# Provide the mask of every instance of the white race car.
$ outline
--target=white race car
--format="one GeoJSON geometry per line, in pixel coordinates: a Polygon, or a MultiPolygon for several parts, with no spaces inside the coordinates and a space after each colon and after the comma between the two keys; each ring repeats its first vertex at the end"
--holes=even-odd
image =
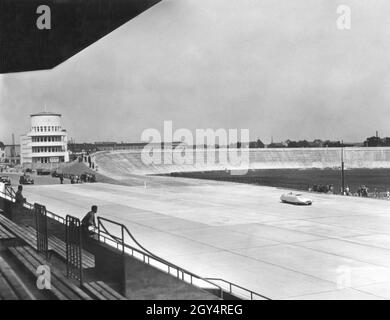
{"type": "Polygon", "coordinates": [[[295,204],[296,205],[310,205],[312,204],[312,200],[305,197],[301,194],[293,194],[291,191],[290,193],[284,194],[280,198],[283,203],[295,204]]]}

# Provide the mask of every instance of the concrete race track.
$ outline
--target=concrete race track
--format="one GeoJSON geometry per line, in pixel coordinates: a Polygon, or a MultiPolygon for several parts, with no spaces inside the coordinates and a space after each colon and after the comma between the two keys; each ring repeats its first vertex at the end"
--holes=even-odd
{"type": "Polygon", "coordinates": [[[143,185],[129,186],[103,184],[25,186],[24,194],[30,202],[38,202],[46,205],[49,210],[61,215],[69,214],[82,217],[93,203],[99,206],[99,215],[124,223],[144,246],[156,254],[204,277],[216,277],[228,280],[274,299],[371,299],[390,298],[390,202],[386,201],[317,194],[309,195],[314,201],[313,207],[305,207],[282,204],[279,199],[284,190],[274,188],[232,183],[162,177],[155,177],[160,182],[143,185]]]}

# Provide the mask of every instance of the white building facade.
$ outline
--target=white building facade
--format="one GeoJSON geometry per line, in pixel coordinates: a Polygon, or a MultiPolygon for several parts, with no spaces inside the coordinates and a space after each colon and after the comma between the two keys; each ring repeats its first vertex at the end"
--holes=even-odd
{"type": "Polygon", "coordinates": [[[41,112],[30,116],[31,123],[30,132],[22,136],[21,137],[20,145],[21,151],[21,165],[31,164],[34,167],[47,164],[57,164],[67,162],[69,162],[69,153],[67,147],[68,138],[67,133],[62,127],[62,123],[61,114],[49,112],[41,112]]]}
{"type": "Polygon", "coordinates": [[[4,162],[5,160],[5,146],[0,140],[0,163],[4,162]]]}

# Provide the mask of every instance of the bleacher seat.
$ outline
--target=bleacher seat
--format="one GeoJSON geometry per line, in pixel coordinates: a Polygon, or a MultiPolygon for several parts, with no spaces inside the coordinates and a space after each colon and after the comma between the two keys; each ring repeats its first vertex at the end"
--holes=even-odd
{"type": "Polygon", "coordinates": [[[20,247],[11,247],[8,249],[25,268],[36,278],[36,272],[38,267],[43,265],[47,265],[50,267],[51,275],[51,286],[50,290],[44,288],[44,292],[50,295],[54,298],[60,300],[92,300],[92,298],[77,286],[68,279],[58,270],[54,266],[50,264],[41,256],[32,249],[32,248],[25,246],[20,247]]]}
{"type": "MultiPolygon", "coordinates": [[[[51,290],[43,290],[49,298],[61,300],[90,300],[94,299],[101,300],[123,300],[127,299],[102,281],[97,281],[85,283],[81,289],[70,280],[65,277],[62,272],[52,265],[42,256],[36,252],[36,230],[30,226],[24,227],[18,225],[4,216],[0,213],[0,240],[13,239],[20,239],[24,245],[16,244],[9,246],[8,250],[23,268],[31,274],[35,279],[37,268],[42,265],[49,265],[51,272],[51,290]]],[[[30,299],[35,299],[23,283],[5,261],[0,256],[0,299],[21,299],[25,300],[30,299]]],[[[49,249],[55,252],[62,258],[66,259],[66,246],[65,242],[52,235],[48,238],[49,244],[49,249]]],[[[85,250],[83,253],[83,267],[88,268],[95,267],[94,256],[85,250]]]]}
{"type": "Polygon", "coordinates": [[[16,237],[15,235],[10,232],[5,228],[1,225],[0,226],[0,240],[2,240],[15,239],[16,237]]]}
{"type": "Polygon", "coordinates": [[[126,300],[128,299],[121,295],[105,283],[101,281],[95,281],[97,282],[93,282],[85,283],[83,284],[83,288],[89,292],[95,299],[102,300],[126,300]]]}
{"type": "MultiPolygon", "coordinates": [[[[4,216],[0,214],[0,224],[14,234],[28,245],[33,248],[37,249],[37,242],[36,233],[34,229],[30,227],[22,227],[18,225],[4,216]]],[[[51,250],[58,254],[61,258],[66,259],[66,243],[59,239],[54,236],[50,236],[48,240],[49,250],[51,250]]],[[[83,249],[83,268],[93,268],[95,265],[94,260],[94,256],[83,249]]]]}
{"type": "MultiPolygon", "coordinates": [[[[61,257],[66,260],[66,243],[60,239],[53,235],[48,236],[48,243],[50,248],[54,251],[61,257]]],[[[82,253],[83,255],[82,260],[83,258],[83,268],[87,269],[88,268],[94,268],[95,264],[95,260],[94,255],[83,249],[82,253]]],[[[36,238],[36,231],[33,227],[29,226],[25,228],[30,230],[34,236],[35,240],[36,238]]]]}
{"type": "Polygon", "coordinates": [[[23,282],[11,268],[7,262],[0,256],[0,300],[35,300],[35,297],[25,285],[23,282]]]}

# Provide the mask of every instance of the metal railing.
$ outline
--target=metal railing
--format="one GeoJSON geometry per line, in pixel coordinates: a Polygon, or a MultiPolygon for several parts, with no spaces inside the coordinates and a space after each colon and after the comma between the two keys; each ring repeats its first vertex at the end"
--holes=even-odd
{"type": "MultiPolygon", "coordinates": [[[[3,184],[3,188],[1,188],[0,189],[0,197],[2,197],[4,199],[8,200],[12,202],[15,202],[15,198],[16,194],[15,190],[9,185],[7,185],[3,184]]],[[[0,187],[1,187],[1,183],[0,182],[0,187]]]]}
{"type": "MultiPolygon", "coordinates": [[[[10,186],[5,186],[5,190],[4,192],[0,190],[0,197],[4,197],[3,198],[12,202],[15,202],[15,197],[16,193],[14,189],[10,186]]],[[[47,212],[47,216],[63,224],[65,224],[65,218],[62,217],[48,210],[46,210],[47,212]]],[[[23,203],[23,207],[30,210],[34,210],[34,204],[33,204],[26,201],[23,203]]]]}
{"type": "MultiPolygon", "coordinates": [[[[63,224],[66,224],[65,218],[62,217],[48,210],[46,210],[47,214],[48,217],[54,220],[63,224]]],[[[34,208],[34,204],[28,203],[29,202],[24,202],[24,207],[31,210],[32,209],[34,208]]]]}
{"type": "Polygon", "coordinates": [[[48,258],[49,251],[48,238],[48,226],[47,211],[45,206],[35,203],[34,208],[34,215],[36,234],[37,247],[36,247],[38,252],[44,253],[46,257],[47,260],[48,258]]]}
{"type": "Polygon", "coordinates": [[[245,298],[251,300],[271,300],[271,299],[265,296],[248,289],[241,286],[219,278],[204,278],[212,282],[217,282],[222,283],[221,287],[222,287],[230,294],[234,296],[239,297],[245,298]],[[242,292],[237,292],[237,291],[241,291],[242,292]],[[256,298],[260,298],[261,299],[256,299],[256,298]]]}
{"type": "Polygon", "coordinates": [[[218,295],[222,300],[224,292],[220,286],[212,282],[178,266],[156,255],[145,248],[139,243],[125,225],[119,223],[102,217],[98,217],[98,232],[99,242],[102,237],[104,244],[111,240],[115,242],[118,250],[122,245],[122,251],[132,256],[141,260],[145,263],[165,272],[181,280],[204,289],[213,289],[218,291],[218,295]],[[120,227],[121,238],[108,231],[103,222],[109,223],[120,227]],[[124,239],[125,234],[129,236],[140,249],[138,249],[126,243],[124,239]]]}
{"type": "MultiPolygon", "coordinates": [[[[94,231],[98,238],[98,241],[109,245],[142,261],[147,264],[165,272],[179,279],[202,289],[217,290],[219,298],[223,299],[226,292],[239,298],[254,300],[258,297],[268,300],[270,299],[262,295],[225,280],[217,278],[204,278],[174,264],[156,255],[145,248],[139,243],[126,226],[115,221],[102,217],[98,217],[98,226],[94,231]],[[108,231],[103,222],[109,223],[121,227],[120,237],[108,231]],[[128,235],[140,249],[138,249],[125,242],[125,235],[128,235]],[[234,289],[239,289],[248,294],[248,296],[238,294],[234,289]],[[225,289],[220,285],[214,282],[224,283],[225,289]]],[[[10,186],[5,186],[5,192],[0,191],[0,198],[3,194],[3,198],[15,202],[15,190],[10,186]]],[[[47,216],[60,223],[66,225],[66,219],[52,212],[47,210],[47,216]]],[[[25,201],[23,207],[33,212],[35,205],[25,201]]]]}
{"type": "Polygon", "coordinates": [[[12,186],[7,185],[5,187],[5,196],[11,198],[11,199],[15,198],[16,194],[15,190],[11,187],[12,186]]]}
{"type": "Polygon", "coordinates": [[[67,277],[75,279],[79,281],[80,285],[84,284],[83,283],[83,263],[82,244],[81,223],[78,218],[67,215],[66,218],[66,230],[65,234],[66,252],[66,263],[67,277]]]}

